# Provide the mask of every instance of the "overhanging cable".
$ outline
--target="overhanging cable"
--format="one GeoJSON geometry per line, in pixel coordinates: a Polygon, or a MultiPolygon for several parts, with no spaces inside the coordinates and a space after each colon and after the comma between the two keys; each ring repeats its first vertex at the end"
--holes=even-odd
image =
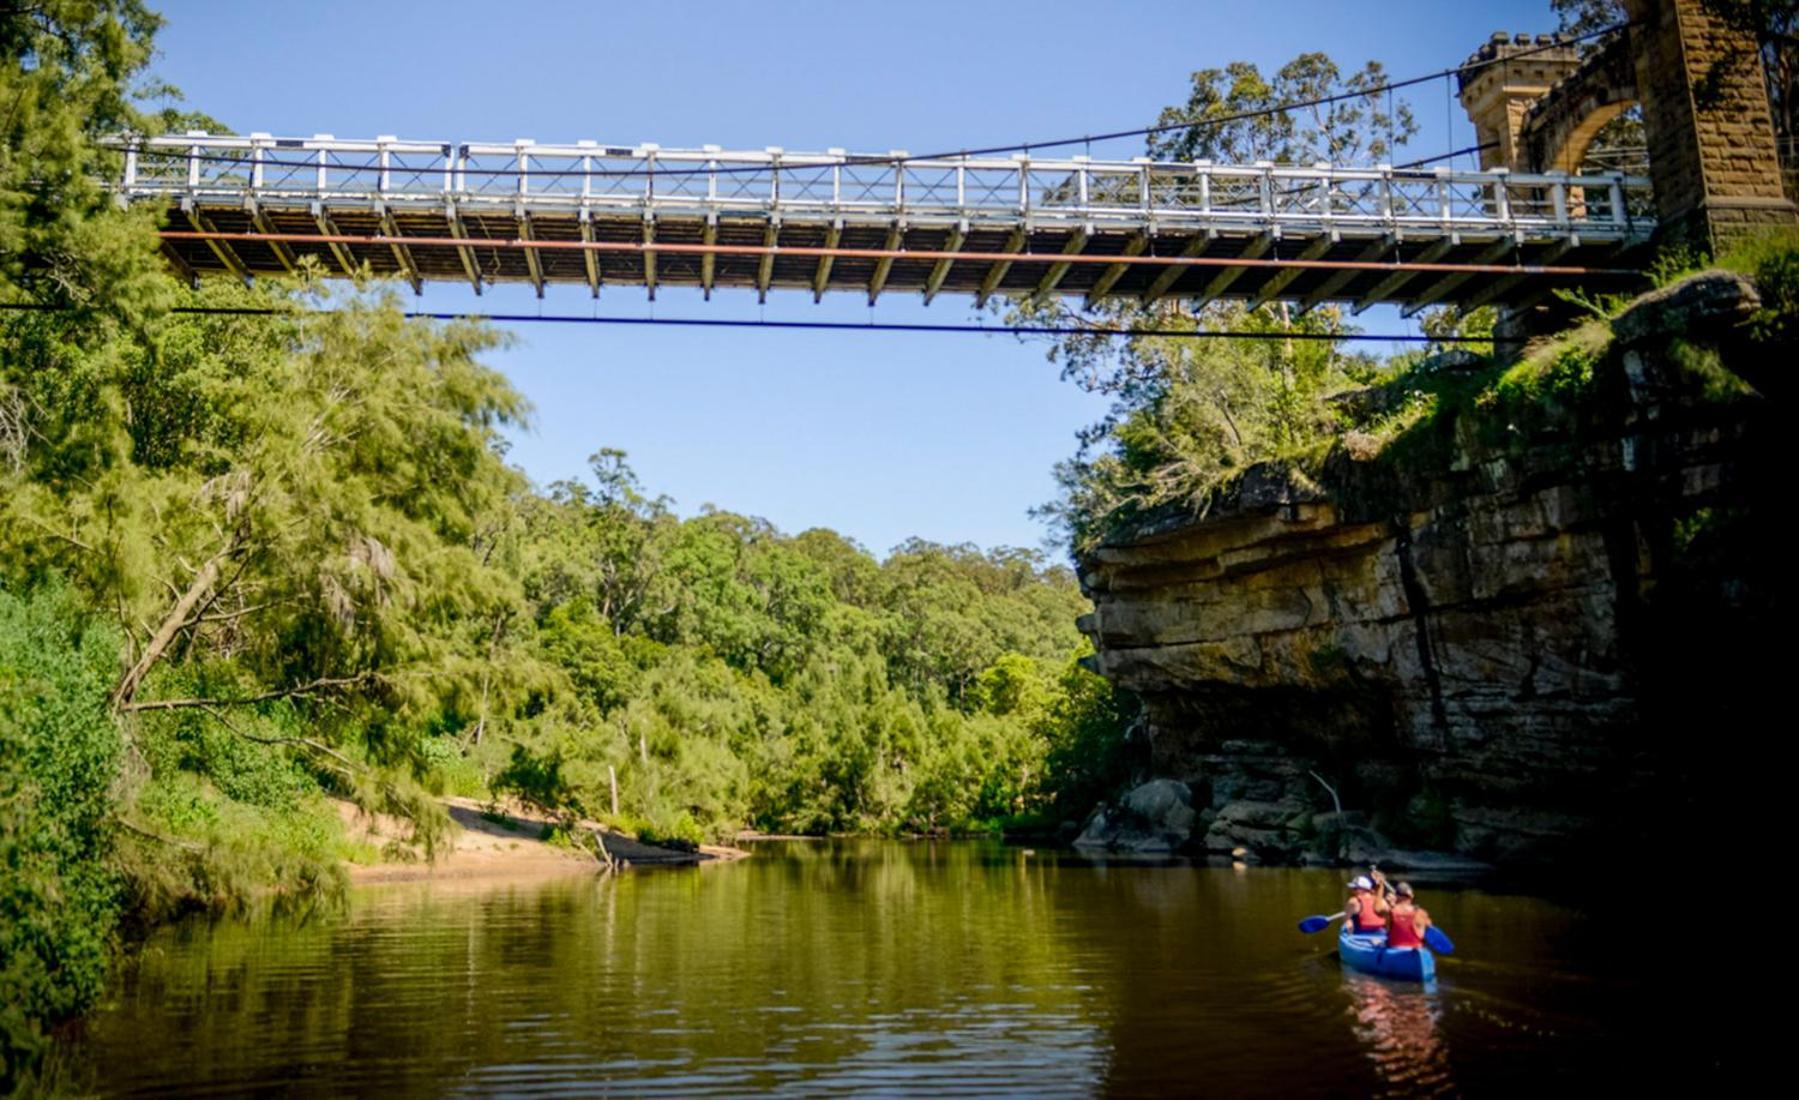
{"type": "MultiPolygon", "coordinates": [[[[1430,336],[1411,333],[1385,334],[1354,332],[1271,331],[1157,328],[1148,329],[1077,325],[977,325],[934,323],[796,321],[673,317],[611,317],[580,315],[482,314],[423,310],[402,312],[407,319],[443,321],[481,321],[498,324],[539,323],[712,328],[934,334],[1054,336],[1148,337],[1298,341],[1489,344],[1499,342],[1492,336],[1430,336]]],[[[289,309],[270,307],[174,306],[168,312],[181,315],[267,317],[304,316],[328,316],[340,311],[328,309],[289,309]]],[[[70,312],[72,308],[36,303],[0,303],[0,312],[70,312]]]]}
{"type": "MultiPolygon", "coordinates": [[[[1578,35],[1556,37],[1553,41],[1490,59],[1469,62],[1411,78],[1221,116],[1044,141],[1034,141],[920,155],[907,154],[895,156],[853,155],[823,164],[786,166],[774,161],[768,164],[681,168],[579,169],[527,170],[515,168],[457,167],[458,174],[491,177],[530,176],[534,178],[626,178],[649,176],[721,175],[778,171],[801,171],[863,165],[895,165],[917,161],[944,160],[1056,148],[1217,126],[1340,102],[1360,99],[1437,80],[1464,75],[1544,51],[1574,45],[1628,28],[1631,23],[1621,23],[1578,35]]],[[[247,163],[246,155],[191,153],[167,153],[172,158],[212,162],[247,163]]],[[[262,166],[317,170],[320,162],[263,159],[262,166]]],[[[363,165],[326,163],[325,167],[357,171],[378,171],[380,166],[373,162],[363,165]]],[[[394,168],[402,174],[436,172],[439,168],[394,168]]]]}

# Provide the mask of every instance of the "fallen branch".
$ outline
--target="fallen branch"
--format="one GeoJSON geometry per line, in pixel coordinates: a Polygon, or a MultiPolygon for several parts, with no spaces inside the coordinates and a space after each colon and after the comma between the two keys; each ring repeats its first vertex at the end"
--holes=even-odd
{"type": "Polygon", "coordinates": [[[1330,784],[1316,770],[1308,770],[1308,774],[1323,786],[1330,795],[1333,802],[1338,829],[1337,843],[1338,851],[1334,854],[1341,859],[1345,842],[1343,834],[1344,824],[1343,812],[1337,789],[1330,784]]]}
{"type": "Polygon", "coordinates": [[[194,841],[170,837],[134,824],[122,817],[115,817],[115,821],[124,829],[141,837],[170,846],[192,851],[205,851],[205,845],[194,841]]]}
{"type": "Polygon", "coordinates": [[[234,537],[205,563],[150,638],[138,659],[124,675],[112,692],[108,702],[114,711],[123,711],[131,706],[138,687],[194,613],[197,606],[208,597],[219,575],[222,562],[237,551],[239,543],[234,537]]]}
{"type": "Polygon", "coordinates": [[[330,757],[341,763],[349,775],[365,769],[352,759],[331,747],[310,738],[281,736],[271,737],[260,736],[243,729],[227,718],[221,711],[209,706],[204,708],[213,718],[235,735],[253,742],[272,745],[295,744],[330,757]]]}
{"type": "Polygon", "coordinates": [[[293,687],[275,690],[251,696],[227,699],[207,698],[185,698],[137,701],[121,704],[116,708],[121,712],[140,712],[191,708],[210,709],[219,707],[253,705],[282,699],[310,697],[321,690],[354,686],[376,681],[378,677],[370,672],[353,677],[335,678],[321,678],[293,687]]]}

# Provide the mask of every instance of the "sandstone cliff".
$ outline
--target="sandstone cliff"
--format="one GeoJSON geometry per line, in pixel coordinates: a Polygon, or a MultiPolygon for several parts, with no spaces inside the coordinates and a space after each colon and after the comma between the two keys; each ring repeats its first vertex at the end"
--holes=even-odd
{"type": "MultiPolygon", "coordinates": [[[[1606,851],[1662,852],[1698,830],[1731,836],[1732,774],[1752,773],[1770,723],[1755,707],[1771,694],[1776,464],[1768,394],[1788,368],[1744,336],[1757,302],[1753,286],[1732,274],[1707,273],[1640,300],[1614,321],[1535,353],[1539,374],[1586,373],[1511,402],[1495,398],[1496,367],[1448,360],[1443,375],[1466,374],[1465,401],[1387,441],[1349,434],[1314,468],[1253,467],[1199,518],[1188,510],[1142,521],[1083,555],[1079,571],[1096,609],[1081,622],[1098,649],[1093,666],[1143,699],[1152,773],[1186,781],[1200,810],[1193,845],[1219,852],[1242,846],[1267,859],[1341,851],[1323,780],[1392,841],[1513,865],[1606,851]]],[[[1351,400],[1392,400],[1373,390],[1351,400]]]]}

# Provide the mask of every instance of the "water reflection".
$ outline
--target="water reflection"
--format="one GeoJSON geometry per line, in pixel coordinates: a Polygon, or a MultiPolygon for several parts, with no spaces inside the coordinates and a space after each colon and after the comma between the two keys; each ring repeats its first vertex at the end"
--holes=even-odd
{"type": "Polygon", "coordinates": [[[739,865],[520,884],[397,884],[357,891],[347,912],[307,921],[191,922],[164,931],[115,985],[109,1004],[72,1048],[78,1093],[106,1096],[379,1095],[933,1094],[1322,1096],[1515,1089],[1546,1078],[1565,1088],[1601,1082],[1658,1019],[1624,944],[1598,952],[1585,917],[1541,902],[1469,892],[1432,897],[1431,908],[1461,941],[1455,975],[1438,994],[1339,970],[1332,936],[1298,936],[1295,915],[1330,911],[1341,882],[1334,872],[1096,864],[1044,850],[1031,857],[995,844],[852,843],[769,846],[739,865]]]}
{"type": "Polygon", "coordinates": [[[1354,1033],[1376,1071],[1384,1093],[1391,1095],[1420,1096],[1451,1095],[1454,1091],[1447,1046],[1442,1030],[1443,1004],[1437,983],[1399,983],[1345,969],[1342,977],[1354,1033]]]}

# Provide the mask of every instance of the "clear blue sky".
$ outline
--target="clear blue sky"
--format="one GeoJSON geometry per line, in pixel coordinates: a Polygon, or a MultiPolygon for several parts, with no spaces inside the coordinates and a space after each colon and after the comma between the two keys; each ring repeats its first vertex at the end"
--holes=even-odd
{"type": "MultiPolygon", "coordinates": [[[[1376,58],[1401,77],[1458,64],[1494,30],[1552,31],[1548,0],[1330,2],[1326,0],[982,3],[924,0],[898,5],[850,0],[681,3],[314,0],[298,5],[216,0],[151,0],[167,15],[157,72],[238,132],[473,141],[593,139],[617,145],[932,151],[1144,126],[1185,94],[1190,71],[1245,58],[1272,69],[1302,51],[1325,50],[1347,66],[1376,58]]],[[[539,484],[583,473],[586,456],[604,445],[625,449],[645,483],[690,513],[706,503],[767,518],[788,531],[830,526],[881,554],[908,536],[989,545],[1040,546],[1045,531],[1025,511],[1052,496],[1051,466],[1073,450],[1075,430],[1104,411],[1098,400],[1059,380],[1042,347],[1004,336],[885,335],[521,325],[518,345],[493,360],[536,405],[535,427],[517,438],[512,456],[539,484]]],[[[773,295],[763,311],[750,291],[721,291],[711,301],[665,287],[655,314],[866,321],[872,313],[858,296],[773,295]]],[[[527,288],[431,287],[422,304],[433,309],[587,314],[595,309],[583,287],[552,288],[540,304],[527,288]]],[[[1423,130],[1410,149],[1420,157],[1471,143],[1468,123],[1437,83],[1413,92],[1423,130]]],[[[903,294],[885,295],[873,315],[881,321],[965,321],[969,300],[941,298],[928,310],[903,294]]],[[[640,290],[607,290],[599,312],[640,317],[652,310],[640,290]]],[[[1371,311],[1363,320],[1386,332],[1400,324],[1391,313],[1371,311]]],[[[1093,154],[1131,156],[1141,147],[1115,144],[1093,154]]]]}

